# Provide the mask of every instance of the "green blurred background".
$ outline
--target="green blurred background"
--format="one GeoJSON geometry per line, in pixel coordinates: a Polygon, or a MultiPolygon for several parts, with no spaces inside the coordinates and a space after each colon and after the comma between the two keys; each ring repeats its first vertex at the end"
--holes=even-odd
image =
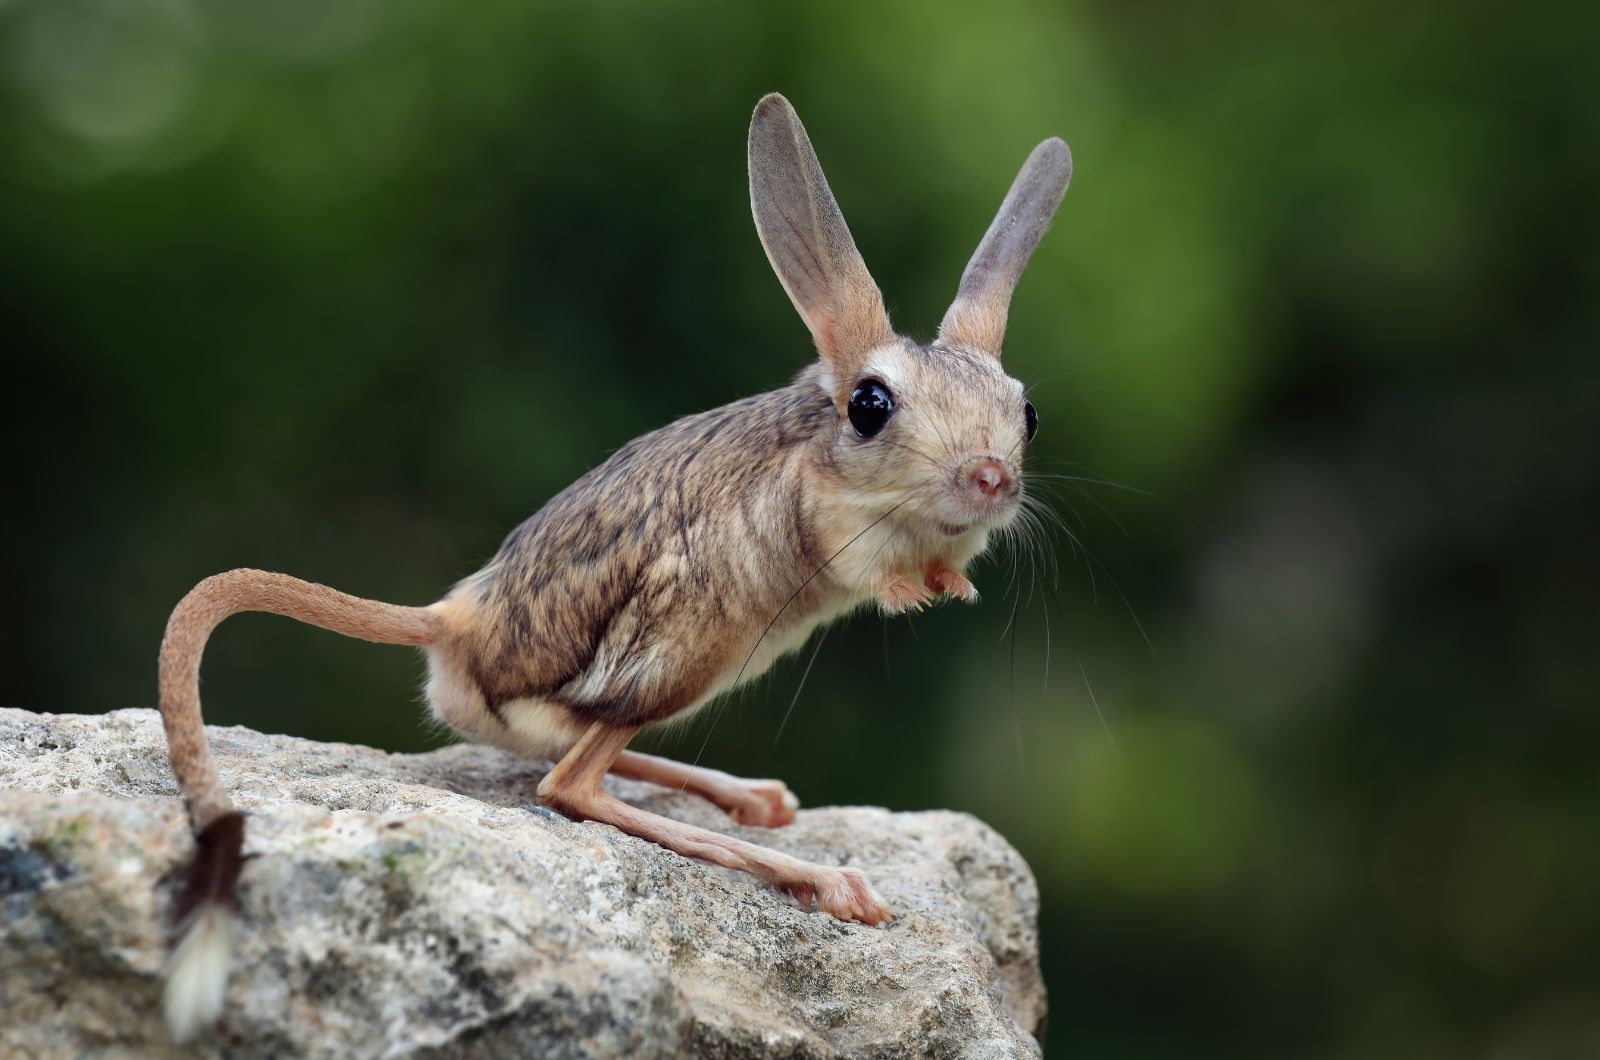
{"type": "MultiPolygon", "coordinates": [[[[805,117],[838,198],[902,329],[927,338],[1019,163],[1046,134],[1070,140],[1077,171],[1061,215],[1018,292],[1006,353],[1043,415],[1034,466],[1093,479],[1055,502],[1094,558],[1056,541],[1059,580],[1004,552],[973,572],[985,602],[888,622],[865,614],[829,634],[779,741],[804,655],[661,746],[743,774],[785,776],[807,802],[969,809],[1004,831],[1039,875],[1052,1054],[1098,1057],[1600,1057],[1600,774],[1597,757],[1600,440],[1597,4],[1345,3],[872,4],[447,3],[418,0],[10,0],[0,6],[0,274],[6,355],[3,702],[59,712],[154,704],[154,654],[168,608],[200,577],[237,565],[279,569],[391,602],[426,603],[486,558],[509,529],[623,441],[672,418],[784,383],[811,355],[807,335],[769,271],[748,217],[745,124],[760,93],[782,89],[805,117]]],[[[209,720],[407,750],[426,748],[416,658],[257,615],[229,622],[207,652],[209,720]]]]}

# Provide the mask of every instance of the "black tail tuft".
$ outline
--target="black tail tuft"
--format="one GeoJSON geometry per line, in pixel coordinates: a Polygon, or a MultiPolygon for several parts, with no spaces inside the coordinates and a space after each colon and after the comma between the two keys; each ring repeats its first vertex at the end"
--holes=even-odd
{"type": "Polygon", "coordinates": [[[244,833],[244,814],[235,811],[217,817],[195,835],[196,849],[190,863],[183,889],[173,909],[172,924],[174,936],[180,936],[186,924],[204,907],[219,906],[232,910],[237,908],[236,888],[244,860],[242,849],[244,833]]]}
{"type": "Polygon", "coordinates": [[[244,860],[242,853],[244,818],[240,812],[229,812],[212,821],[195,835],[196,848],[183,889],[174,907],[171,956],[168,963],[164,1000],[167,1022],[175,1040],[182,1044],[217,1022],[222,1010],[235,929],[236,888],[244,860]]]}

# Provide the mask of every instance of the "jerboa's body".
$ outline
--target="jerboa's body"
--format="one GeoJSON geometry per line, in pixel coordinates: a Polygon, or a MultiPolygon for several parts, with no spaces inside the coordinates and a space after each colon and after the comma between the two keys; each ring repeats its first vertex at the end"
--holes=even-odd
{"type": "Polygon", "coordinates": [[[198,685],[201,654],[212,629],[235,612],[265,610],[369,641],[421,647],[429,661],[428,696],[433,713],[468,739],[561,759],[538,786],[542,802],[574,818],[601,821],[685,855],[744,871],[831,915],[872,925],[892,917],[860,868],[814,864],[744,841],[645,812],[613,797],[600,781],[610,771],[704,795],[742,824],[777,827],[794,820],[796,802],[781,782],[746,780],[629,751],[626,744],[641,727],[685,715],[738,682],[758,676],[823,622],[869,600],[891,613],[924,607],[939,597],[977,598],[963,568],[1022,505],[1022,459],[1038,415],[999,361],[1011,292],[1065,192],[1072,165],[1064,142],[1047,139],[1028,158],[967,268],[935,341],[922,345],[895,333],[793,108],[775,94],[760,101],[750,126],[749,161],[752,213],[770,262],[817,344],[819,359],[785,387],[681,419],[627,444],[512,531],[490,563],[431,606],[407,607],[363,599],[281,574],[243,569],[206,578],[181,600],[170,618],[159,657],[160,703],[173,766],[197,840],[186,882],[173,904],[175,943],[165,999],[168,1022],[180,1041],[201,1032],[221,1011],[240,885],[248,892],[244,819],[222,785],[202,724],[198,685]]]}
{"type": "MultiPolygon", "coordinates": [[[[475,739],[547,756],[565,751],[591,722],[641,726],[682,715],[734,684],[758,676],[821,623],[874,598],[871,572],[889,562],[919,570],[939,554],[959,567],[983,546],[987,532],[907,534],[910,517],[883,513],[895,503],[862,503],[832,452],[839,420],[812,367],[790,386],[691,416],[635,440],[563,491],[510,534],[493,560],[434,606],[444,620],[441,634],[430,648],[429,704],[446,723],[475,739]]],[[[959,354],[906,349],[902,356],[956,358],[959,354]]]]}

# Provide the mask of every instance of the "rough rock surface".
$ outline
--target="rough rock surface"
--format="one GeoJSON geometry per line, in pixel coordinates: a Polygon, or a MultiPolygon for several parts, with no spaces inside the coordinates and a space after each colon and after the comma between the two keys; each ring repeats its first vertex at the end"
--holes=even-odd
{"type": "Polygon", "coordinates": [[[211,732],[225,785],[250,814],[241,895],[244,918],[222,1026],[187,1051],[169,1047],[159,1016],[165,916],[190,845],[155,712],[129,709],[102,716],[46,715],[0,709],[0,1056],[811,1057],[1003,1057],[1036,1055],[1045,1010],[1036,938],[1037,891],[1026,864],[1000,836],[970,816],[947,812],[896,814],[869,808],[804,809],[795,825],[772,831],[737,827],[700,799],[639,783],[612,781],[618,795],[661,813],[738,834],[813,861],[862,866],[899,919],[889,928],[869,928],[805,910],[753,878],[683,858],[599,824],[571,822],[536,805],[535,790],[545,767],[489,748],[459,746],[414,756],[219,727],[211,732]]]}

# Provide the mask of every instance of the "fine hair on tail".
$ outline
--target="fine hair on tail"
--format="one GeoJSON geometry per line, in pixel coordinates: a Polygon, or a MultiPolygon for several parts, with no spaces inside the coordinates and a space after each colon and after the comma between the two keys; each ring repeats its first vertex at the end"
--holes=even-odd
{"type": "Polygon", "coordinates": [[[159,655],[159,702],[173,771],[183,794],[195,839],[195,851],[173,914],[172,954],[168,966],[164,1005],[169,1028],[177,1041],[184,1042],[215,1022],[221,1011],[235,926],[236,887],[243,863],[244,818],[222,787],[205,734],[199,698],[199,668],[204,646],[212,631],[227,617],[242,612],[270,612],[366,641],[424,647],[435,639],[438,619],[433,610],[370,601],[278,573],[241,569],[204,579],[179,602],[168,622],[159,655]]]}

